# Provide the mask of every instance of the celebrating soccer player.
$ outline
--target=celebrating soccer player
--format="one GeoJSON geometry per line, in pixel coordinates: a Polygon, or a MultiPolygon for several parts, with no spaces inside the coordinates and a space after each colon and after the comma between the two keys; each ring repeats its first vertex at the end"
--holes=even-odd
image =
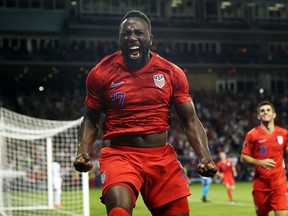
{"type": "Polygon", "coordinates": [[[287,192],[285,168],[283,155],[288,149],[288,131],[285,129],[275,125],[274,120],[276,116],[275,109],[272,103],[268,101],[262,101],[257,107],[257,117],[260,122],[259,126],[252,129],[246,135],[244,144],[242,149],[241,160],[243,162],[255,165],[255,173],[253,181],[253,197],[257,215],[260,216],[268,216],[270,211],[274,210],[276,216],[288,216],[288,205],[287,192]]]}
{"type": "Polygon", "coordinates": [[[106,118],[103,127],[104,134],[102,138],[110,140],[110,145],[101,150],[100,163],[100,168],[102,184],[102,201],[106,206],[108,216],[131,216],[137,198],[140,191],[145,203],[153,215],[189,216],[188,198],[190,194],[188,179],[179,161],[173,147],[167,143],[167,132],[169,126],[171,106],[173,105],[179,117],[183,123],[184,129],[191,146],[195,151],[201,161],[197,168],[199,173],[204,176],[213,176],[217,171],[215,163],[212,161],[205,131],[196,114],[193,102],[189,94],[189,87],[187,79],[184,73],[180,68],[151,51],[152,37],[150,19],[142,12],[133,10],[127,13],[121,21],[119,31],[120,50],[104,58],[91,70],[87,78],[86,111],[79,132],[79,143],[78,154],[74,162],[75,169],[85,173],[93,167],[89,155],[89,146],[94,143],[98,132],[101,113],[105,113],[106,118]]]}

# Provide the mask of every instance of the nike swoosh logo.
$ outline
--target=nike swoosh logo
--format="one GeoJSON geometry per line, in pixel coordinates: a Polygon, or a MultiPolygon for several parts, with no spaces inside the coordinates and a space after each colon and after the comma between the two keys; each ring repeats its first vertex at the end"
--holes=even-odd
{"type": "Polygon", "coordinates": [[[257,141],[260,143],[262,143],[266,141],[265,139],[264,139],[262,140],[257,141]]]}
{"type": "Polygon", "coordinates": [[[124,81],[123,81],[116,83],[112,82],[111,87],[113,88],[118,86],[124,83],[124,81]]]}

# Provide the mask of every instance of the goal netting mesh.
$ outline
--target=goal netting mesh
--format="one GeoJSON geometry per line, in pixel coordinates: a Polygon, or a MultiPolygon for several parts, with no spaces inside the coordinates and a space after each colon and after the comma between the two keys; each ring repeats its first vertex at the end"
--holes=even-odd
{"type": "Polygon", "coordinates": [[[62,215],[78,215],[89,216],[89,186],[87,173],[83,174],[76,172],[73,166],[77,145],[77,135],[81,120],[81,118],[74,121],[63,121],[45,120],[27,116],[13,112],[4,108],[0,108],[0,216],[24,216],[33,215],[37,216],[62,215]],[[54,177],[52,165],[55,161],[60,164],[60,172],[62,181],[61,188],[61,206],[55,206],[56,191],[53,179],[54,177]]]}

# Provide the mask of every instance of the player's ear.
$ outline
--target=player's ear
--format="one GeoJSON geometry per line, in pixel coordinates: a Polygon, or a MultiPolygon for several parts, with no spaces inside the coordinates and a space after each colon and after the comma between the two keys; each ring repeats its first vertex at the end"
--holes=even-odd
{"type": "Polygon", "coordinates": [[[153,40],[153,34],[150,34],[150,46],[152,46],[153,40]]]}
{"type": "Polygon", "coordinates": [[[258,113],[257,115],[257,119],[260,120],[260,117],[258,113]]]}

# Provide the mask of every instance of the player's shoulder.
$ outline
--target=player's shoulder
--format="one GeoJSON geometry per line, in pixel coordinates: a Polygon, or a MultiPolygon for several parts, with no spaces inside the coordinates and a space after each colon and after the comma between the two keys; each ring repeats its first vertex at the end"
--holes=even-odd
{"type": "Polygon", "coordinates": [[[113,71],[113,69],[115,66],[114,62],[118,60],[120,55],[119,51],[118,51],[106,56],[91,69],[87,77],[87,84],[90,83],[90,85],[95,85],[95,82],[102,83],[102,84],[106,82],[107,78],[108,78],[111,71],[113,71]]]}
{"type": "Polygon", "coordinates": [[[256,139],[261,132],[261,128],[262,127],[258,126],[256,127],[255,127],[249,130],[246,134],[246,140],[253,141],[251,140],[256,139]]]}
{"type": "Polygon", "coordinates": [[[220,165],[224,164],[223,163],[223,162],[224,161],[220,160],[215,164],[220,165]]]}
{"type": "Polygon", "coordinates": [[[157,66],[162,68],[166,68],[164,69],[169,70],[173,72],[179,72],[184,73],[182,69],[178,66],[172,62],[167,59],[166,59],[158,54],[153,52],[151,52],[153,58],[155,58],[156,66],[157,68],[157,66]]]}
{"type": "Polygon", "coordinates": [[[234,162],[232,158],[231,158],[227,158],[227,162],[232,164],[233,166],[234,162]]]}
{"type": "Polygon", "coordinates": [[[247,132],[247,135],[254,135],[258,133],[259,133],[260,127],[258,126],[256,127],[255,127],[251,129],[247,132]]]}
{"type": "Polygon", "coordinates": [[[108,55],[103,58],[92,68],[91,72],[95,73],[100,72],[102,72],[109,68],[114,67],[114,62],[116,62],[121,56],[121,51],[117,51],[113,53],[108,55]]]}
{"type": "Polygon", "coordinates": [[[279,126],[275,126],[275,131],[279,132],[280,133],[284,133],[282,134],[287,135],[288,132],[287,129],[283,128],[279,126]]]}

